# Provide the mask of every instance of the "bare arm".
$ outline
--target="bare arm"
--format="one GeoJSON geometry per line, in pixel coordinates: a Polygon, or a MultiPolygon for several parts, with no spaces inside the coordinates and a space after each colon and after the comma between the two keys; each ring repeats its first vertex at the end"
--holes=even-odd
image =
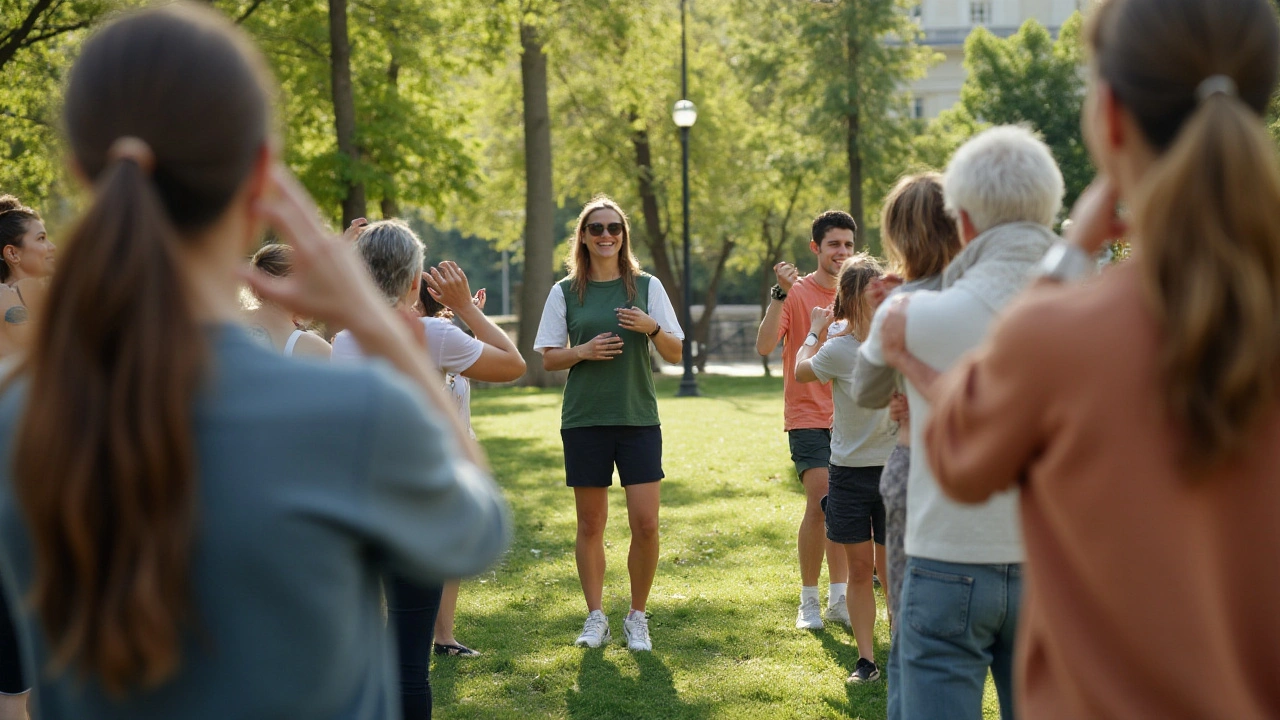
{"type": "Polygon", "coordinates": [[[479,466],[485,466],[484,455],[463,427],[450,399],[445,395],[442,376],[430,366],[417,318],[400,318],[382,299],[351,245],[326,230],[311,199],[299,183],[280,165],[271,170],[271,191],[257,209],[295,250],[294,273],[281,279],[247,269],[245,279],[261,298],[297,313],[348,328],[366,354],[381,357],[419,387],[431,410],[450,428],[465,458],[479,466]]]}
{"type": "MultiPolygon", "coordinates": [[[[767,356],[776,348],[779,340],[779,329],[784,301],[775,300],[771,297],[770,301],[758,330],[756,345],[757,352],[762,356],[767,356]]],[[[781,262],[774,267],[779,287],[785,292],[789,292],[791,288],[798,279],[798,272],[793,264],[781,262]]]]}
{"type": "Polygon", "coordinates": [[[540,348],[543,356],[544,369],[548,371],[566,370],[583,361],[609,361],[622,353],[623,339],[612,333],[602,333],[586,343],[576,346],[561,348],[540,348]]]}
{"type": "Polygon", "coordinates": [[[825,342],[828,328],[833,320],[831,310],[827,308],[814,308],[811,314],[811,333],[818,334],[818,341],[812,346],[802,343],[797,353],[797,362],[795,370],[796,381],[804,383],[813,382],[821,382],[812,367],[812,360],[825,342]]]}
{"type": "Polygon", "coordinates": [[[468,378],[488,382],[509,382],[520,378],[526,370],[526,365],[515,344],[506,333],[488,318],[473,300],[465,274],[456,263],[446,261],[422,274],[432,296],[455,313],[484,345],[481,355],[463,375],[468,378]]]}
{"type": "Polygon", "coordinates": [[[637,308],[618,308],[617,313],[620,324],[624,329],[644,334],[653,342],[660,355],[666,362],[674,364],[681,362],[683,346],[682,340],[673,334],[661,329],[659,323],[646,313],[637,308]]]}

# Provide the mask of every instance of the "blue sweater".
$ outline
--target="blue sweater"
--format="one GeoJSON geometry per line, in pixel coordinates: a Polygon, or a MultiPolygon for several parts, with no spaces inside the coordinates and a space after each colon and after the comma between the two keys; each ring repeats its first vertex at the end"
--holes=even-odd
{"type": "Polygon", "coordinates": [[[36,616],[16,601],[32,587],[32,545],[12,489],[13,442],[25,395],[22,383],[0,397],[0,568],[26,654],[26,678],[35,678],[36,716],[46,720],[128,718],[132,720],[399,718],[397,670],[381,613],[380,575],[387,569],[424,583],[479,573],[509,545],[510,526],[505,503],[491,479],[458,456],[444,425],[433,418],[414,389],[383,367],[372,365],[341,367],[284,358],[258,346],[238,327],[220,326],[210,332],[212,354],[209,379],[196,403],[194,419],[198,444],[198,498],[192,576],[194,619],[185,632],[180,673],[157,689],[112,700],[93,679],[79,680],[75,667],[51,678],[46,671],[51,649],[36,616]]]}

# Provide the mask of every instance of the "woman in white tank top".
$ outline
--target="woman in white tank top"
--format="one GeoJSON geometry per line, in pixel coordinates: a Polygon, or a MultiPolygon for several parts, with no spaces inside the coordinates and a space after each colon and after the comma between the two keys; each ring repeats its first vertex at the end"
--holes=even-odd
{"type": "MultiPolygon", "coordinates": [[[[297,327],[301,319],[273,304],[252,296],[256,306],[245,312],[245,323],[252,335],[287,357],[299,356],[329,360],[332,348],[324,339],[297,327]]],[[[255,253],[251,262],[255,268],[275,277],[286,277],[292,272],[292,247],[280,244],[267,244],[255,253]]]]}

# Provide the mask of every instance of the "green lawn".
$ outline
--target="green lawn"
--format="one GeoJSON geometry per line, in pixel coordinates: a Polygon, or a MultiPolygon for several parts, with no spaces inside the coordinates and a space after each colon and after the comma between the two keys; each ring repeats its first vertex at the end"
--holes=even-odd
{"type": "MultiPolygon", "coordinates": [[[[804,502],[781,432],[781,379],[701,377],[702,398],[674,399],[677,378],[657,382],[665,438],[661,560],[649,605],[654,652],[634,654],[624,648],[621,625],[629,600],[625,565],[628,536],[623,492],[614,483],[606,541],[608,558],[604,605],[615,637],[608,647],[588,651],[571,645],[586,615],[573,560],[575,525],[571,490],[565,488],[559,432],[560,392],[523,389],[477,390],[473,397],[473,423],[512,506],[517,533],[509,555],[487,575],[463,584],[457,620],[457,638],[485,654],[475,659],[437,658],[432,673],[437,718],[883,718],[885,711],[885,684],[854,688],[844,682],[858,656],[850,633],[839,626],[814,634],[793,629],[799,585],[795,557],[795,530],[804,502]]],[[[880,596],[876,655],[883,668],[889,632],[880,596]]],[[[994,694],[988,686],[987,715],[995,717],[994,694]]]]}

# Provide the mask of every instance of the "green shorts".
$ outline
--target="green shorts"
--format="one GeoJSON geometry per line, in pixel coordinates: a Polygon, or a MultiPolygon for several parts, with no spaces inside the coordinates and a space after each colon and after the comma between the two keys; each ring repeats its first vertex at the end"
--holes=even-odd
{"type": "Polygon", "coordinates": [[[798,476],[801,480],[805,471],[816,468],[825,469],[829,466],[831,434],[830,429],[796,429],[788,431],[789,444],[792,458],[798,476]]]}

